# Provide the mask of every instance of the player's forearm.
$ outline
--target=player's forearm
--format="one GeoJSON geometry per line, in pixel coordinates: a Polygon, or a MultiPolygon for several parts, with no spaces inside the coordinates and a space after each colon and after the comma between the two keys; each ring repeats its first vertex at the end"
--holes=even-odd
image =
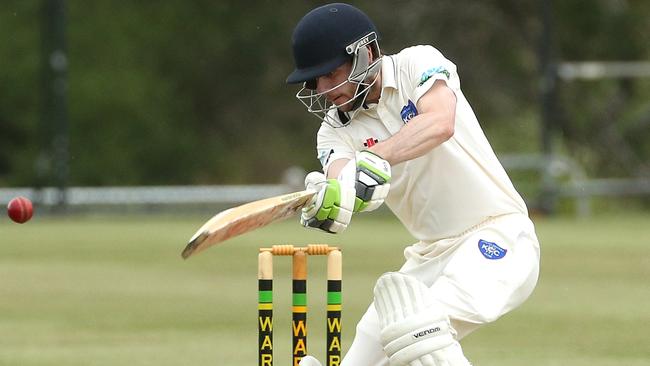
{"type": "Polygon", "coordinates": [[[425,154],[449,139],[453,136],[455,124],[456,96],[443,80],[437,80],[434,84],[417,102],[417,110],[421,112],[414,117],[395,134],[390,138],[373,146],[371,151],[382,157],[392,165],[417,158],[425,154]]]}
{"type": "Polygon", "coordinates": [[[333,161],[329,167],[326,173],[327,178],[337,178],[339,175],[343,167],[347,164],[350,159],[338,159],[334,161],[333,161]]]}
{"type": "Polygon", "coordinates": [[[427,113],[416,116],[397,133],[390,138],[373,146],[369,150],[387,160],[391,165],[395,165],[405,161],[412,160],[425,154],[449,139],[453,136],[455,115],[453,110],[443,113],[427,113]]]}

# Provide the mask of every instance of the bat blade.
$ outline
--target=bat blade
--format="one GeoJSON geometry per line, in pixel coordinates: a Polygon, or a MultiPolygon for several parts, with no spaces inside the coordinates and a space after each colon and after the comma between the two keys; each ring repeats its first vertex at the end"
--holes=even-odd
{"type": "Polygon", "coordinates": [[[292,216],[309,202],[316,192],[309,190],[305,190],[252,202],[220,212],[205,223],[191,238],[182,253],[182,257],[186,259],[192,255],[231,238],[292,216]]]}

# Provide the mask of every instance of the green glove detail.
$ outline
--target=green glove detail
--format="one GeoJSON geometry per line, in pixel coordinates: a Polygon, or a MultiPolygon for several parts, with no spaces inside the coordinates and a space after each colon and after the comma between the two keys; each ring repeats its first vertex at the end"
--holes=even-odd
{"type": "Polygon", "coordinates": [[[355,192],[353,188],[344,186],[336,179],[325,179],[325,176],[319,172],[312,172],[307,175],[305,181],[306,189],[316,190],[318,194],[314,196],[313,202],[303,208],[301,216],[301,224],[305,227],[317,228],[330,233],[337,233],[346,229],[351,219],[354,205],[355,196],[355,192]]]}

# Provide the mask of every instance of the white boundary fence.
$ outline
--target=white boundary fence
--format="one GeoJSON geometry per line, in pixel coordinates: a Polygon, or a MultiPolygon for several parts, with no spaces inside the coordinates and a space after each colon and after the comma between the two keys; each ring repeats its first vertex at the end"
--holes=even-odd
{"type": "Polygon", "coordinates": [[[533,170],[541,172],[543,177],[550,177],[550,187],[559,198],[570,198],[575,199],[577,215],[583,217],[591,215],[591,197],[600,197],[650,196],[650,178],[588,178],[583,169],[577,162],[562,156],[555,156],[547,157],[536,154],[513,154],[500,156],[500,160],[507,171],[528,170],[533,170]]]}
{"type": "MultiPolygon", "coordinates": [[[[66,192],[66,203],[71,206],[96,205],[168,205],[191,204],[208,204],[212,203],[225,204],[234,204],[264,198],[289,192],[289,186],[282,184],[276,185],[235,185],[213,186],[142,186],[120,187],[69,187],[66,192]]],[[[0,203],[5,204],[13,197],[21,195],[29,198],[47,206],[55,206],[59,201],[60,192],[57,188],[47,187],[39,191],[30,188],[0,189],[0,203]]]]}
{"type": "MultiPolygon", "coordinates": [[[[282,194],[302,189],[302,178],[306,173],[298,168],[290,168],[285,175],[286,183],[261,185],[183,186],[144,186],[122,187],[70,187],[65,191],[66,204],[72,207],[142,205],[233,205],[282,194]]],[[[551,178],[553,191],[561,198],[571,198],[576,200],[576,213],[580,216],[587,216],[591,213],[590,198],[596,196],[639,196],[650,195],[650,178],[628,179],[588,179],[580,165],[565,157],[556,156],[551,157],[535,154],[501,154],[500,159],[507,171],[519,171],[523,170],[538,171],[551,178]]],[[[37,191],[32,188],[0,188],[0,204],[5,205],[12,197],[25,196],[45,206],[55,206],[59,201],[60,191],[50,186],[37,191]]]]}
{"type": "Polygon", "coordinates": [[[574,80],[578,79],[591,80],[596,80],[606,78],[641,78],[650,77],[650,62],[646,61],[626,62],[618,62],[589,61],[585,62],[563,62],[558,65],[558,76],[564,80],[574,80]]]}

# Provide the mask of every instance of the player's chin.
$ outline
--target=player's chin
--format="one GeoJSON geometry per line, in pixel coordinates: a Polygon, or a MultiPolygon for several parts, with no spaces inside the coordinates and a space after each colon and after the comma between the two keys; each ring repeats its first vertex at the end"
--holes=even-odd
{"type": "Polygon", "coordinates": [[[343,112],[350,112],[352,109],[352,103],[349,103],[348,100],[345,100],[344,102],[340,104],[341,105],[335,103],[335,104],[340,111],[343,112]]]}

